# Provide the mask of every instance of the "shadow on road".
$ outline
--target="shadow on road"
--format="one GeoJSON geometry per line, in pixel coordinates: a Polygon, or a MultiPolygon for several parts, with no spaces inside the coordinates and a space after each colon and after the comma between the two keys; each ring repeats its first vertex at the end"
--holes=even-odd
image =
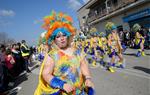
{"type": "Polygon", "coordinates": [[[148,68],[138,66],[134,66],[133,68],[139,70],[140,70],[146,73],[150,74],[150,69],[148,68]]]}
{"type": "Polygon", "coordinates": [[[27,77],[29,76],[25,74],[27,73],[23,73],[23,74],[15,78],[15,82],[14,85],[7,88],[7,91],[6,91],[2,93],[0,93],[0,95],[17,95],[17,94],[19,90],[18,87],[19,89],[18,85],[27,80],[29,79],[27,77]]]}
{"type": "Polygon", "coordinates": [[[20,76],[16,78],[15,82],[15,86],[14,87],[18,86],[18,85],[27,80],[28,80],[28,75],[25,73],[20,76]]]}
{"type": "Polygon", "coordinates": [[[8,93],[10,94],[7,95],[17,95],[18,91],[16,88],[15,90],[14,90],[8,93]]]}
{"type": "Polygon", "coordinates": [[[39,67],[39,65],[35,65],[32,69],[31,67],[31,71],[39,67]]]}
{"type": "Polygon", "coordinates": [[[123,55],[135,56],[137,55],[134,53],[123,53],[123,55]]]}
{"type": "Polygon", "coordinates": [[[145,54],[148,56],[150,56],[150,54],[145,54]]]}
{"type": "MultiPolygon", "coordinates": [[[[17,95],[17,93],[19,92],[19,90],[21,90],[21,87],[16,87],[4,93],[4,94],[2,94],[2,95],[17,95]]],[[[1,94],[0,95],[1,95],[1,94]]]]}

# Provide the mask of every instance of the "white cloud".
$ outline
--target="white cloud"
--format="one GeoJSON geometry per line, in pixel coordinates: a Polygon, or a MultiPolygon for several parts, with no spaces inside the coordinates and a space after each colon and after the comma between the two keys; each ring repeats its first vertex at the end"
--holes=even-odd
{"type": "Polygon", "coordinates": [[[83,5],[78,1],[80,0],[69,0],[69,7],[73,9],[73,10],[77,10],[83,5]]]}
{"type": "Polygon", "coordinates": [[[84,3],[86,3],[90,0],[83,0],[84,3]]]}
{"type": "Polygon", "coordinates": [[[15,16],[15,12],[11,10],[0,10],[0,16],[6,16],[10,17],[15,16]]]}
{"type": "Polygon", "coordinates": [[[15,16],[15,12],[11,10],[1,9],[0,10],[0,27],[6,27],[13,24],[13,21],[12,23],[11,18],[8,17],[12,17],[15,16]]]}

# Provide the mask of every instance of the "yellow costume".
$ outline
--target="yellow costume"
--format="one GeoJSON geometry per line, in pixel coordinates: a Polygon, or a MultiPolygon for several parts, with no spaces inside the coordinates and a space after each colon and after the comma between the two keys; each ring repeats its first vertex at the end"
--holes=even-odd
{"type": "MultiPolygon", "coordinates": [[[[51,56],[54,60],[55,64],[56,62],[54,69],[53,75],[56,76],[57,76],[61,79],[67,81],[67,83],[69,83],[75,86],[76,88],[76,94],[78,95],[83,89],[84,88],[83,79],[80,68],[78,67],[80,67],[80,63],[81,57],[78,57],[79,55],[78,54],[74,56],[75,57],[71,56],[73,57],[67,55],[62,52],[58,50],[53,49],[55,50],[50,51],[48,55],[45,57],[51,56]],[[75,56],[76,56],[77,56],[76,58],[75,56]],[[59,56],[59,60],[58,58],[59,56]]],[[[35,95],[52,94],[57,92],[61,89],[56,89],[49,86],[50,85],[46,83],[42,77],[42,73],[45,61],[46,60],[44,60],[41,67],[39,78],[39,83],[37,88],[34,94],[35,95]]],[[[62,91],[61,94],[62,95],[67,95],[66,93],[62,91]]],[[[69,95],[73,95],[73,91],[72,93],[69,93],[69,95]]]]}

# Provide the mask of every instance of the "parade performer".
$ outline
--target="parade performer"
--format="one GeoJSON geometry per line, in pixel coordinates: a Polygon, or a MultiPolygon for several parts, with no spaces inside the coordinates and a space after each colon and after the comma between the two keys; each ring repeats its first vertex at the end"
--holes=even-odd
{"type": "Polygon", "coordinates": [[[49,51],[49,47],[46,43],[46,38],[45,37],[46,31],[44,32],[42,32],[40,36],[39,41],[38,54],[39,52],[38,59],[39,61],[43,61],[44,57],[48,52],[49,51]]]}
{"type": "Polygon", "coordinates": [[[111,22],[108,22],[105,27],[106,31],[109,32],[108,37],[108,45],[110,52],[109,51],[109,56],[111,59],[111,60],[108,64],[108,70],[111,72],[115,72],[113,68],[115,65],[119,65],[120,68],[123,68],[123,59],[122,52],[122,48],[121,44],[120,39],[117,32],[117,28],[115,24],[111,22]],[[119,59],[118,64],[115,63],[116,56],[118,56],[119,59]]]}
{"type": "Polygon", "coordinates": [[[99,41],[99,45],[102,49],[104,52],[105,53],[107,54],[108,49],[107,44],[108,44],[107,41],[106,35],[103,31],[102,33],[101,31],[99,41]]]}
{"type": "MultiPolygon", "coordinates": [[[[90,39],[91,41],[90,37],[87,37],[85,41],[84,51],[86,59],[89,64],[91,64],[93,59],[92,60],[91,52],[92,52],[91,50],[92,46],[91,48],[91,43],[90,39]]],[[[96,65],[94,64],[93,64],[94,66],[96,65]]]]}
{"type": "Polygon", "coordinates": [[[84,50],[85,54],[88,54],[90,46],[90,39],[88,37],[85,41],[85,45],[84,50]]]}
{"type": "Polygon", "coordinates": [[[137,48],[140,48],[137,53],[136,56],[138,57],[142,55],[143,56],[145,56],[144,49],[144,45],[145,39],[142,34],[143,31],[142,30],[140,25],[138,24],[134,24],[132,28],[135,33],[135,43],[137,48]]]}
{"type": "Polygon", "coordinates": [[[73,42],[74,40],[73,44],[73,48],[76,49],[76,53],[80,53],[83,52],[83,45],[82,47],[83,43],[82,45],[82,40],[79,35],[77,35],[75,36],[73,42]]]}
{"type": "MultiPolygon", "coordinates": [[[[98,44],[97,31],[97,29],[95,28],[91,28],[90,33],[91,33],[91,37],[90,42],[88,48],[88,52],[86,53],[88,53],[86,57],[90,64],[91,62],[93,67],[94,65],[94,68],[97,64],[97,62],[101,59],[99,58],[100,56],[98,52],[99,50],[98,49],[100,48],[97,48],[98,44]]],[[[86,48],[87,48],[87,47],[86,46],[86,48]]]]}
{"type": "Polygon", "coordinates": [[[43,19],[45,20],[44,27],[46,27],[47,31],[46,36],[47,43],[52,45],[52,49],[50,51],[45,57],[41,67],[39,78],[39,83],[35,92],[34,95],[86,95],[86,90],[84,90],[87,86],[88,95],[93,95],[94,90],[93,89],[93,84],[91,80],[92,77],[91,76],[89,71],[88,66],[85,60],[84,55],[83,57],[81,53],[75,53],[75,52],[74,48],[71,48],[70,45],[71,44],[69,39],[75,34],[75,29],[72,25],[72,18],[69,16],[65,14],[61,13],[57,14],[53,11],[50,16],[47,16],[43,19]]]}
{"type": "Polygon", "coordinates": [[[99,48],[100,46],[101,52],[101,59],[100,63],[103,67],[105,64],[104,59],[104,55],[107,54],[108,50],[107,45],[107,38],[104,36],[107,36],[103,33],[105,32],[100,32],[99,37],[98,41],[99,39],[98,44],[99,48]]]}

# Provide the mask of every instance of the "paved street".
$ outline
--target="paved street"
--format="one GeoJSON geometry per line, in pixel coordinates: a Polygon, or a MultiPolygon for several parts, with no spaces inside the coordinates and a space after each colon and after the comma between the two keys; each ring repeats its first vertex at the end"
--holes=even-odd
{"type": "MultiPolygon", "coordinates": [[[[90,68],[93,77],[93,81],[95,85],[96,95],[150,95],[150,55],[150,50],[146,50],[146,52],[147,56],[138,58],[134,56],[137,51],[132,49],[128,49],[125,53],[124,55],[126,64],[126,68],[124,69],[116,69],[116,71],[115,73],[111,73],[98,66],[94,68],[90,68]]],[[[13,89],[11,92],[13,93],[9,95],[33,95],[33,94],[38,82],[38,79],[39,67],[35,67],[31,74],[25,75],[27,74],[25,74],[21,76],[20,77],[17,81],[17,83],[16,87],[20,89],[18,90],[13,89]]]]}

